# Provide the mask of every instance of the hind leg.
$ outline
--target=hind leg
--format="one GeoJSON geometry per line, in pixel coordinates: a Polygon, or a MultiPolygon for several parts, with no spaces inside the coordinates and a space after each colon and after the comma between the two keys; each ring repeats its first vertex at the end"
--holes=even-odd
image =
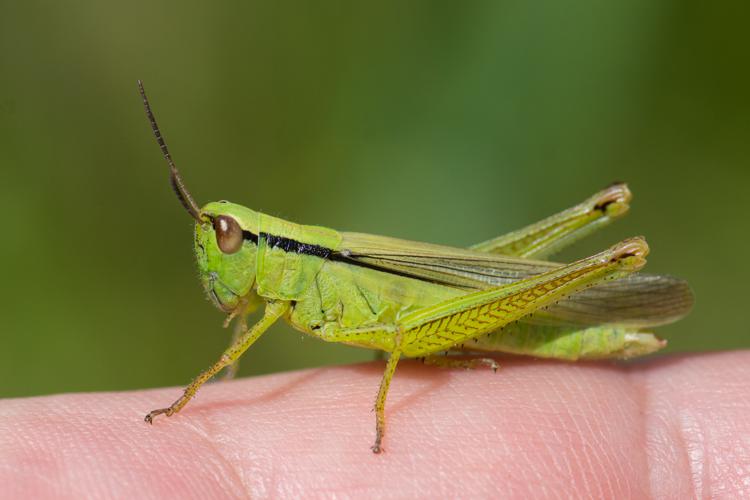
{"type": "Polygon", "coordinates": [[[470,249],[478,251],[511,256],[540,259],[546,258],[625,214],[629,208],[628,204],[632,196],[626,185],[622,183],[615,183],[581,203],[573,207],[528,226],[485,242],[474,245],[470,249]]]}

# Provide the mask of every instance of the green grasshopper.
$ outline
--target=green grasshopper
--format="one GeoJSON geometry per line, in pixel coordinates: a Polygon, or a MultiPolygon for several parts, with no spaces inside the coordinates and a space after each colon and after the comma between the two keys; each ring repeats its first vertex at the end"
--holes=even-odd
{"type": "Polygon", "coordinates": [[[224,201],[212,202],[200,209],[185,186],[159,130],[140,80],[138,84],[148,119],[170,171],[171,185],[185,209],[195,220],[194,247],[203,288],[218,308],[228,314],[224,326],[236,319],[233,341],[214,365],[200,374],[171,406],[151,411],[144,419],[150,424],[157,415],[171,416],[181,410],[203,384],[225,368],[232,374],[239,357],[280,317],[297,329],[327,342],[339,342],[390,353],[375,403],[376,435],[372,451],[380,453],[385,430],[385,400],[400,357],[422,358],[425,362],[441,366],[471,368],[482,365],[497,369],[494,359],[438,356],[450,352],[478,353],[501,352],[573,361],[641,356],[661,349],[667,343],[644,329],[678,320],[690,311],[694,298],[686,282],[672,277],[634,274],[644,266],[649,247],[641,236],[627,239],[597,254],[565,265],[542,260],[559,250],[626,213],[632,195],[624,183],[616,183],[571,208],[522,229],[464,249],[297,224],[224,201]],[[263,304],[262,319],[248,329],[245,317],[263,304]]]}

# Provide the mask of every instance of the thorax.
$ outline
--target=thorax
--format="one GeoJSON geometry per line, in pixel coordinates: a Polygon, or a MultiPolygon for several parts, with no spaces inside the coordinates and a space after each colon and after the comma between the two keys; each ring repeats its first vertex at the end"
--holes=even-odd
{"type": "MultiPolygon", "coordinates": [[[[394,326],[400,317],[410,312],[421,309],[464,293],[464,291],[423,281],[336,261],[326,260],[317,274],[310,288],[296,301],[289,317],[289,321],[295,328],[315,336],[324,337],[325,325],[332,325],[339,329],[376,327],[380,325],[394,326]]],[[[380,348],[383,346],[368,344],[356,344],[363,347],[380,348]]]]}

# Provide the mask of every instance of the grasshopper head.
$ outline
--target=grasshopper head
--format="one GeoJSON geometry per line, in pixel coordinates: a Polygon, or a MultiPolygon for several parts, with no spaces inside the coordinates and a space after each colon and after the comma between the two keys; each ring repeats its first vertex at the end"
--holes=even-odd
{"type": "Polygon", "coordinates": [[[208,295],[219,308],[227,312],[233,311],[241,304],[241,299],[250,293],[255,280],[256,269],[258,214],[244,207],[226,202],[211,202],[200,210],[187,189],[173,161],[156,121],[147,98],[141,81],[139,79],[138,86],[148,119],[159,146],[170,170],[170,182],[179,200],[188,213],[195,219],[195,248],[201,280],[208,295]]]}
{"type": "Polygon", "coordinates": [[[256,270],[258,214],[242,206],[222,201],[209,203],[200,210],[200,219],[195,226],[195,250],[201,281],[209,297],[221,309],[229,313],[237,307],[241,299],[251,292],[255,280],[256,270]]]}

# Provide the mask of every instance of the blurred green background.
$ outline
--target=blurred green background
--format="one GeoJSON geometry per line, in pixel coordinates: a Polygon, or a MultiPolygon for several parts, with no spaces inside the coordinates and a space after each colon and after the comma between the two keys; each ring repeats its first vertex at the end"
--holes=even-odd
{"type": "MultiPolygon", "coordinates": [[[[43,2],[5,2],[0,21],[0,192],[3,208],[0,375],[0,396],[20,396],[65,391],[130,389],[184,383],[215,360],[228,341],[221,314],[203,298],[192,255],[192,223],[171,192],[165,167],[144,116],[134,81],[143,79],[170,149],[198,203],[225,198],[294,221],[464,246],[518,227],[576,203],[614,180],[627,180],[636,197],[629,217],[558,256],[567,260],[589,254],[629,235],[644,234],[653,248],[647,271],[685,276],[694,288],[698,303],[689,318],[661,330],[676,351],[748,348],[750,332],[745,316],[747,281],[750,110],[746,2],[629,1],[341,2],[43,2]]],[[[242,375],[372,359],[372,353],[306,339],[283,324],[276,326],[243,357],[242,375]]]]}

